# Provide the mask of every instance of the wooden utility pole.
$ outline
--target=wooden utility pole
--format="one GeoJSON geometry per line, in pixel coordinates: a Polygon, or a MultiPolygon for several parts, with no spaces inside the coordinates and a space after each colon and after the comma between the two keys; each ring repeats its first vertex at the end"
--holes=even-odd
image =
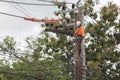
{"type": "MultiPolygon", "coordinates": [[[[85,53],[84,42],[84,38],[81,40],[80,41],[81,38],[77,36],[75,38],[75,48],[74,61],[74,75],[73,80],[86,80],[86,64],[85,53]]],[[[75,14],[75,22],[78,21],[80,21],[82,25],[83,26],[84,26],[83,19],[83,11],[81,7],[78,7],[78,12],[76,13],[75,14]]],[[[78,6],[79,2],[77,5],[78,6]]]]}
{"type": "MultiPolygon", "coordinates": [[[[75,39],[75,52],[73,56],[74,58],[74,66],[73,73],[74,77],[73,75],[73,80],[86,80],[86,63],[85,54],[84,41],[84,37],[81,41],[81,38],[78,36],[76,36],[75,39]]],[[[77,11],[79,12],[75,13],[75,24],[76,22],[76,21],[80,21],[82,24],[83,27],[84,25],[83,20],[84,22],[83,16],[83,12],[82,7],[79,7],[79,4],[80,0],[78,0],[77,5],[76,3],[77,7],[77,11]]],[[[73,33],[75,33],[70,31],[66,31],[63,29],[49,28],[47,29],[46,27],[45,31],[49,31],[57,33],[59,33],[67,35],[73,36],[73,33]]],[[[74,10],[70,10],[68,11],[72,11],[74,10]]]]}

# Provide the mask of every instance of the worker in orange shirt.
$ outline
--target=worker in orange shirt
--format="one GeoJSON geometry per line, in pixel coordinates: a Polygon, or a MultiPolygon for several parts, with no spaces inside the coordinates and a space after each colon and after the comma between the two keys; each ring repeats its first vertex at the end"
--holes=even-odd
{"type": "Polygon", "coordinates": [[[85,27],[81,26],[81,22],[79,21],[77,21],[76,24],[77,28],[74,33],[73,36],[80,36],[82,39],[84,36],[84,28],[85,27]]]}
{"type": "Polygon", "coordinates": [[[79,20],[78,22],[77,20],[76,25],[77,29],[75,31],[73,35],[74,36],[76,36],[76,39],[77,41],[80,45],[78,45],[78,47],[80,50],[81,51],[81,44],[82,40],[84,37],[84,28],[79,20]]]}
{"type": "MultiPolygon", "coordinates": [[[[79,21],[77,21],[75,25],[76,25],[77,28],[74,32],[73,36],[76,37],[76,38],[79,44],[80,43],[81,45],[81,42],[84,36],[84,28],[85,27],[81,26],[81,22],[79,21]]],[[[70,40],[67,44],[67,45],[73,43],[75,40],[71,41],[70,40]]]]}

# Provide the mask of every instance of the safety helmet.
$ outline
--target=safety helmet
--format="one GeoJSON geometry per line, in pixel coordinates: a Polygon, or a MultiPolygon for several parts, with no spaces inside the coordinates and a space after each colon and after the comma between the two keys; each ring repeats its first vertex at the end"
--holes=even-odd
{"type": "Polygon", "coordinates": [[[76,26],[80,26],[81,24],[81,22],[80,21],[76,21],[76,26]]]}

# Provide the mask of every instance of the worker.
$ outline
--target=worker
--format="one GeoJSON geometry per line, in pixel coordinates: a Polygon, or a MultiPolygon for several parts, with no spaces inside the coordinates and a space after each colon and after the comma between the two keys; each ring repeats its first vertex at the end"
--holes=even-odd
{"type": "Polygon", "coordinates": [[[84,27],[82,26],[80,21],[77,21],[76,24],[77,29],[75,31],[73,35],[74,36],[80,36],[82,39],[84,36],[84,27]]]}
{"type": "MultiPolygon", "coordinates": [[[[77,28],[74,32],[73,36],[76,37],[75,39],[79,42],[78,43],[82,44],[81,43],[81,42],[84,36],[84,27],[82,26],[80,21],[76,21],[76,24],[75,24],[77,28]]],[[[70,41],[65,45],[68,45],[74,42],[75,40],[71,41],[70,41]]],[[[80,46],[80,48],[81,48],[81,47],[80,46]]]]}
{"type": "Polygon", "coordinates": [[[77,29],[75,31],[73,35],[74,36],[76,37],[75,40],[76,38],[75,42],[76,40],[79,44],[78,45],[78,47],[81,53],[81,44],[82,40],[84,37],[84,28],[81,23],[80,21],[76,21],[76,25],[77,29]]]}

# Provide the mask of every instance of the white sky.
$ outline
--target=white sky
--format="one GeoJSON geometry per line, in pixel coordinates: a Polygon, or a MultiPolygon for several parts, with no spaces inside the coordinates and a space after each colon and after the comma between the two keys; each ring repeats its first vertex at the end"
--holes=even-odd
{"type": "MultiPolygon", "coordinates": [[[[13,17],[8,16],[1,14],[0,15],[0,37],[4,37],[8,35],[14,37],[15,37],[16,40],[20,42],[21,41],[22,41],[26,38],[24,37],[33,36],[37,36],[38,34],[41,30],[40,26],[39,26],[40,24],[32,22],[25,21],[25,20],[13,17]]],[[[49,7],[37,6],[21,5],[23,7],[31,13],[36,17],[41,19],[46,17],[51,18],[55,18],[54,14],[52,13],[57,9],[54,7],[49,7]]],[[[16,9],[8,3],[0,2],[0,12],[3,12],[17,15],[24,16],[25,16],[25,15],[16,9]]],[[[104,5],[107,3],[105,2],[112,1],[120,6],[120,0],[100,0],[100,2],[103,6],[104,5]]],[[[26,2],[35,3],[42,3],[42,2],[35,0],[13,0],[16,1],[26,2]]],[[[75,3],[79,0],[67,0],[66,1],[75,3]]],[[[58,0],[61,1],[65,1],[63,0],[58,0]]]]}

